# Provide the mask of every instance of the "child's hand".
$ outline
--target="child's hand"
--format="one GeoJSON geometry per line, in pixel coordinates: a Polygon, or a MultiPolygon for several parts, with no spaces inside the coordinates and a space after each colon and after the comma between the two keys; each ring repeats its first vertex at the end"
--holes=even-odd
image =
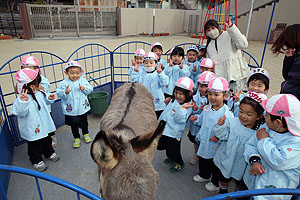
{"type": "Polygon", "coordinates": [[[205,105],[201,102],[201,105],[199,109],[202,111],[205,105]]]}
{"type": "Polygon", "coordinates": [[[69,89],[69,85],[68,85],[65,92],[67,94],[68,94],[72,91],[69,89]]]}
{"type": "Polygon", "coordinates": [[[48,96],[49,101],[50,100],[54,100],[55,98],[55,94],[52,94],[48,96]]]}
{"type": "Polygon", "coordinates": [[[290,48],[287,50],[285,55],[288,57],[294,56],[292,55],[295,53],[296,49],[292,49],[290,48]]]}
{"type": "Polygon", "coordinates": [[[213,136],[208,140],[210,141],[214,141],[212,142],[217,143],[219,140],[220,139],[215,136],[213,136]]]}
{"type": "Polygon", "coordinates": [[[136,66],[136,63],[134,59],[132,59],[132,66],[136,66]]]}
{"type": "Polygon", "coordinates": [[[170,67],[174,66],[173,61],[170,59],[169,65],[170,67]]]}
{"type": "Polygon", "coordinates": [[[260,140],[264,138],[270,137],[269,136],[268,131],[267,133],[265,128],[261,128],[263,129],[259,129],[256,133],[257,139],[260,140]]]}
{"type": "Polygon", "coordinates": [[[189,103],[185,103],[182,105],[182,109],[192,108],[193,106],[193,104],[189,103]]]}
{"type": "Polygon", "coordinates": [[[179,66],[180,69],[184,68],[183,67],[183,62],[181,62],[181,64],[179,66]]]}
{"type": "Polygon", "coordinates": [[[139,67],[140,65],[136,66],[135,65],[134,70],[135,72],[139,72],[139,67]]]}
{"type": "Polygon", "coordinates": [[[160,66],[157,66],[157,72],[159,75],[162,71],[161,65],[162,67],[161,63],[160,66]]]}
{"type": "Polygon", "coordinates": [[[199,108],[195,102],[192,102],[193,106],[192,109],[195,111],[199,110],[197,109],[199,108]]]}
{"type": "Polygon", "coordinates": [[[164,65],[160,63],[160,67],[163,71],[164,68],[164,65]]]}
{"type": "Polygon", "coordinates": [[[197,120],[199,118],[196,116],[192,115],[191,117],[190,115],[190,120],[193,122],[197,120]]]}
{"type": "Polygon", "coordinates": [[[196,65],[193,65],[193,67],[192,71],[195,72],[197,71],[196,65]]]}
{"type": "Polygon", "coordinates": [[[85,87],[80,85],[80,82],[79,84],[79,88],[80,90],[84,90],[85,88],[85,87]]]}
{"type": "Polygon", "coordinates": [[[25,91],[23,88],[20,99],[23,101],[28,101],[29,98],[27,94],[28,90],[26,89],[25,91]]]}
{"type": "Polygon", "coordinates": [[[265,169],[261,163],[259,162],[254,162],[252,166],[251,167],[251,175],[258,175],[266,173],[265,169]]]}
{"type": "Polygon", "coordinates": [[[226,116],[224,115],[223,117],[219,118],[218,122],[216,123],[221,126],[222,125],[225,123],[226,116]]]}
{"type": "Polygon", "coordinates": [[[240,89],[240,92],[237,88],[236,91],[233,98],[234,98],[234,100],[235,104],[237,102],[240,100],[240,96],[242,91],[240,89]]]}
{"type": "Polygon", "coordinates": [[[170,102],[171,98],[172,97],[169,97],[165,99],[164,102],[167,106],[169,102],[170,102]]]}

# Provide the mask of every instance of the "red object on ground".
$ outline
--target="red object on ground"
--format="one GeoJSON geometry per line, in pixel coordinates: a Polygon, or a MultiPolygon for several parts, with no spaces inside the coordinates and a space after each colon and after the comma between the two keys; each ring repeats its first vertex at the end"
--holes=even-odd
{"type": "Polygon", "coordinates": [[[0,38],[0,40],[7,39],[11,39],[11,36],[9,35],[1,35],[0,38]]]}

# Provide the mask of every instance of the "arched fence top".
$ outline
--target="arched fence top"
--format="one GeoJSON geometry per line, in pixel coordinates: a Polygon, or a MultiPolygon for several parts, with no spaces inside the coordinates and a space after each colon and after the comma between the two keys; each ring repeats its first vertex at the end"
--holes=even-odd
{"type": "Polygon", "coordinates": [[[197,43],[182,43],[180,44],[179,44],[167,50],[164,54],[164,55],[168,55],[171,49],[175,47],[182,47],[183,45],[183,48],[185,51],[186,52],[185,46],[187,45],[192,46],[192,45],[196,46],[197,43]]]}
{"type": "MultiPolygon", "coordinates": [[[[141,44],[151,46],[151,44],[146,42],[140,41],[130,41],[132,42],[127,42],[122,44],[115,48],[112,52],[115,53],[117,50],[126,45],[135,44],[137,47],[137,44],[141,44]]],[[[144,50],[147,52],[145,49],[144,50]]]]}

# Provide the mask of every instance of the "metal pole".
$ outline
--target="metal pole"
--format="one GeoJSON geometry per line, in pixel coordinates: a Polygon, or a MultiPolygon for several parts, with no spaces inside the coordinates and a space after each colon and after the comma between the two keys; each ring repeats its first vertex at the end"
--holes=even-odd
{"type": "Polygon", "coordinates": [[[153,35],[154,37],[155,29],[155,9],[153,9],[153,35]]]}
{"type": "Polygon", "coordinates": [[[277,0],[275,0],[274,3],[271,16],[268,30],[266,39],[263,52],[261,62],[260,67],[262,67],[263,62],[266,48],[269,37],[269,35],[272,23],[274,13],[276,5],[277,0]]]}
{"type": "Polygon", "coordinates": [[[252,0],[251,3],[249,13],[248,22],[246,32],[246,38],[248,38],[249,31],[252,17],[253,9],[254,0],[252,0]]]}

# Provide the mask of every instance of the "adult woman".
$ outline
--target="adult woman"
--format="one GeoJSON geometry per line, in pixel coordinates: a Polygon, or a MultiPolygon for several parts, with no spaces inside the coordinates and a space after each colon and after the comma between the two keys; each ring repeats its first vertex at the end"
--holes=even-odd
{"type": "Polygon", "coordinates": [[[215,63],[215,72],[218,77],[222,77],[226,79],[229,83],[229,87],[234,91],[237,89],[242,90],[246,89],[246,84],[249,73],[249,68],[242,55],[241,50],[247,47],[248,45],[247,39],[229,19],[229,23],[224,23],[227,28],[227,31],[221,31],[218,24],[216,20],[211,19],[206,22],[204,27],[204,31],[207,38],[206,50],[208,57],[212,59],[215,63]]]}
{"type": "Polygon", "coordinates": [[[283,63],[282,73],[284,80],[282,83],[280,93],[294,94],[300,101],[300,44],[300,24],[294,24],[287,27],[280,35],[273,45],[271,49],[274,54],[285,53],[285,57],[283,63]]]}

